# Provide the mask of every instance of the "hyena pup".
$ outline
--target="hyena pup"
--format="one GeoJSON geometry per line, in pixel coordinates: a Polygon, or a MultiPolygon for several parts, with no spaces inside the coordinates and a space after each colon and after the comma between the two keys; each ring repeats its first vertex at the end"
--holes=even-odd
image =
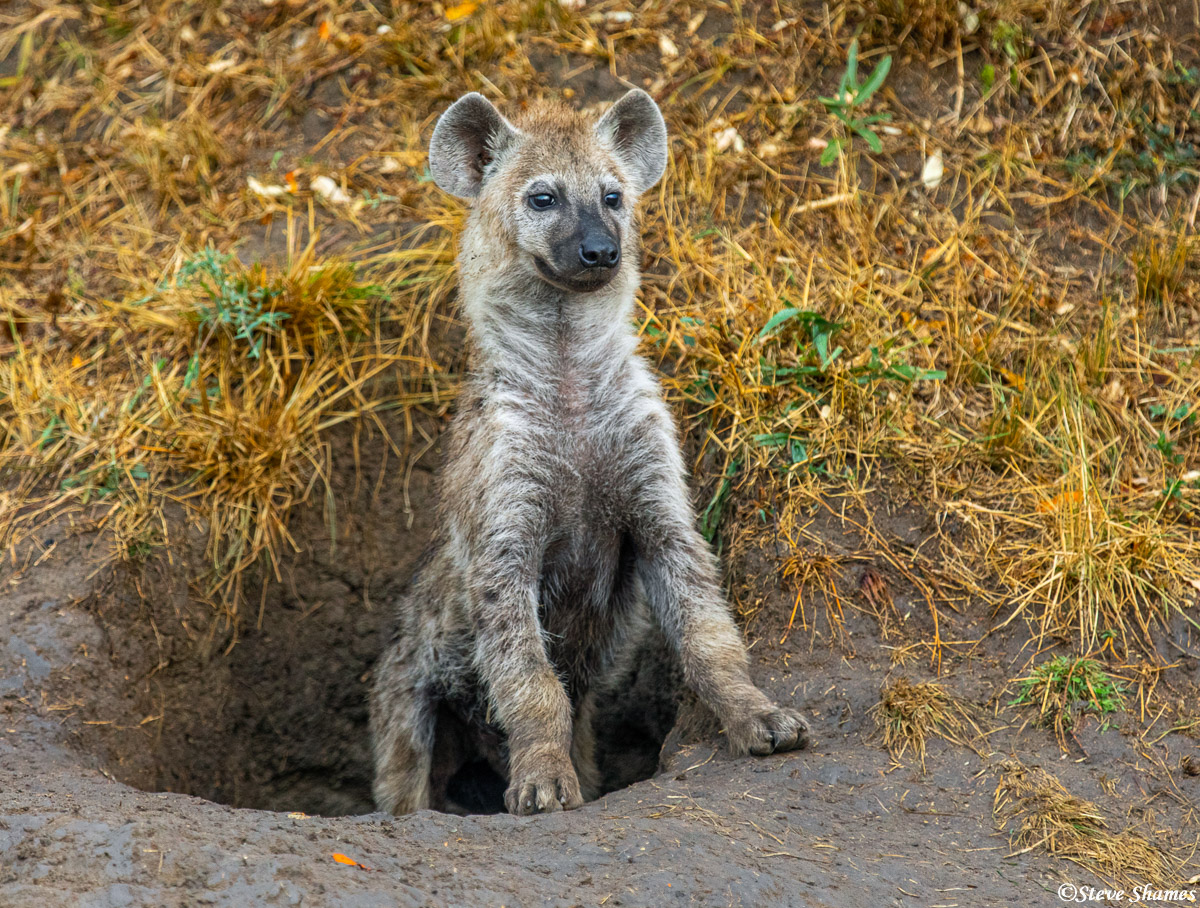
{"type": "Polygon", "coordinates": [[[371,708],[377,805],[394,815],[444,805],[446,779],[467,759],[485,757],[507,781],[504,803],[514,815],[572,808],[598,795],[588,695],[626,646],[654,620],[677,656],[685,684],[716,714],[733,752],[761,755],[806,746],[808,727],[798,711],[775,704],[750,681],[746,651],[719,586],[716,561],[695,525],[676,429],[655,377],[635,350],[634,297],[639,281],[638,199],[660,179],[667,161],[667,132],[660,111],[648,94],[633,89],[595,122],[563,106],[535,106],[510,123],[479,93],[464,95],[437,121],[428,156],[433,180],[448,193],[474,200],[458,253],[461,299],[470,330],[472,364],[449,436],[441,477],[438,525],[421,565],[397,604],[395,630],[377,668],[371,708]]]}

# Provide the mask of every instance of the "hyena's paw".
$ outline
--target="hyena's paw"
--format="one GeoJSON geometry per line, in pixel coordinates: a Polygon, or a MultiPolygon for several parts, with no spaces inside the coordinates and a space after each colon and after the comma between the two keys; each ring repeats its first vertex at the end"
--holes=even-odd
{"type": "Polygon", "coordinates": [[[525,815],[550,812],[560,809],[575,809],[583,804],[579,781],[569,758],[564,756],[541,759],[527,763],[524,768],[519,767],[512,774],[511,783],[505,794],[505,804],[510,814],[525,815]]]}
{"type": "Polygon", "coordinates": [[[731,750],[737,754],[751,753],[760,757],[777,752],[806,748],[810,742],[808,722],[794,709],[771,704],[764,709],[759,709],[739,717],[736,722],[727,723],[726,734],[731,750]]]}

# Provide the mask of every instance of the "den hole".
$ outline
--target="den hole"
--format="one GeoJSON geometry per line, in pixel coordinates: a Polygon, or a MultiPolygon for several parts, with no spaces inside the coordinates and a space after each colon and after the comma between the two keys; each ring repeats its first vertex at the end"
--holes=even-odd
{"type": "MultiPolygon", "coordinates": [[[[184,793],[236,807],[332,816],[372,813],[372,767],[367,703],[372,669],[389,631],[391,603],[428,538],[431,526],[432,463],[411,471],[385,470],[383,483],[345,481],[337,496],[336,539],[331,536],[329,514],[314,506],[295,516],[291,530],[300,551],[282,565],[283,579],[246,598],[261,603],[261,613],[243,626],[232,646],[229,633],[211,633],[210,613],[182,588],[179,551],[172,552],[174,564],[148,568],[135,584],[139,595],[112,596],[97,606],[108,641],[109,685],[95,679],[75,693],[84,717],[103,724],[80,724],[80,746],[97,757],[111,776],[144,790],[184,793]]],[[[597,757],[607,792],[653,776],[658,768],[659,751],[675,719],[675,677],[669,663],[644,653],[608,685],[597,715],[597,757]]],[[[484,762],[466,764],[447,783],[447,809],[459,813],[502,813],[505,782],[484,762]]]]}

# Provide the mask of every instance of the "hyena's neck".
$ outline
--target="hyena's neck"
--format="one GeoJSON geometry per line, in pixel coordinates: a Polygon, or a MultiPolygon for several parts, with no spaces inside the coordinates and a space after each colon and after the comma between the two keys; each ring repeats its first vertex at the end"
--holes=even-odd
{"type": "Polygon", "coordinates": [[[462,298],[472,337],[474,372],[505,375],[508,381],[526,385],[536,392],[544,392],[568,376],[588,384],[608,383],[636,353],[638,342],[632,320],[634,308],[633,287],[607,289],[589,294],[573,294],[557,290],[536,279],[513,286],[498,282],[473,281],[462,279],[462,298]]]}

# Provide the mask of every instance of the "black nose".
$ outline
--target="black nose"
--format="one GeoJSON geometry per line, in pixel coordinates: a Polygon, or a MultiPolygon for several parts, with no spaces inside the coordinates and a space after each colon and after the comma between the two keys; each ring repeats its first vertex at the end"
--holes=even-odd
{"type": "Polygon", "coordinates": [[[610,268],[616,266],[620,259],[620,249],[612,238],[604,234],[593,233],[585,236],[580,246],[579,252],[580,260],[585,268],[610,268]]]}

